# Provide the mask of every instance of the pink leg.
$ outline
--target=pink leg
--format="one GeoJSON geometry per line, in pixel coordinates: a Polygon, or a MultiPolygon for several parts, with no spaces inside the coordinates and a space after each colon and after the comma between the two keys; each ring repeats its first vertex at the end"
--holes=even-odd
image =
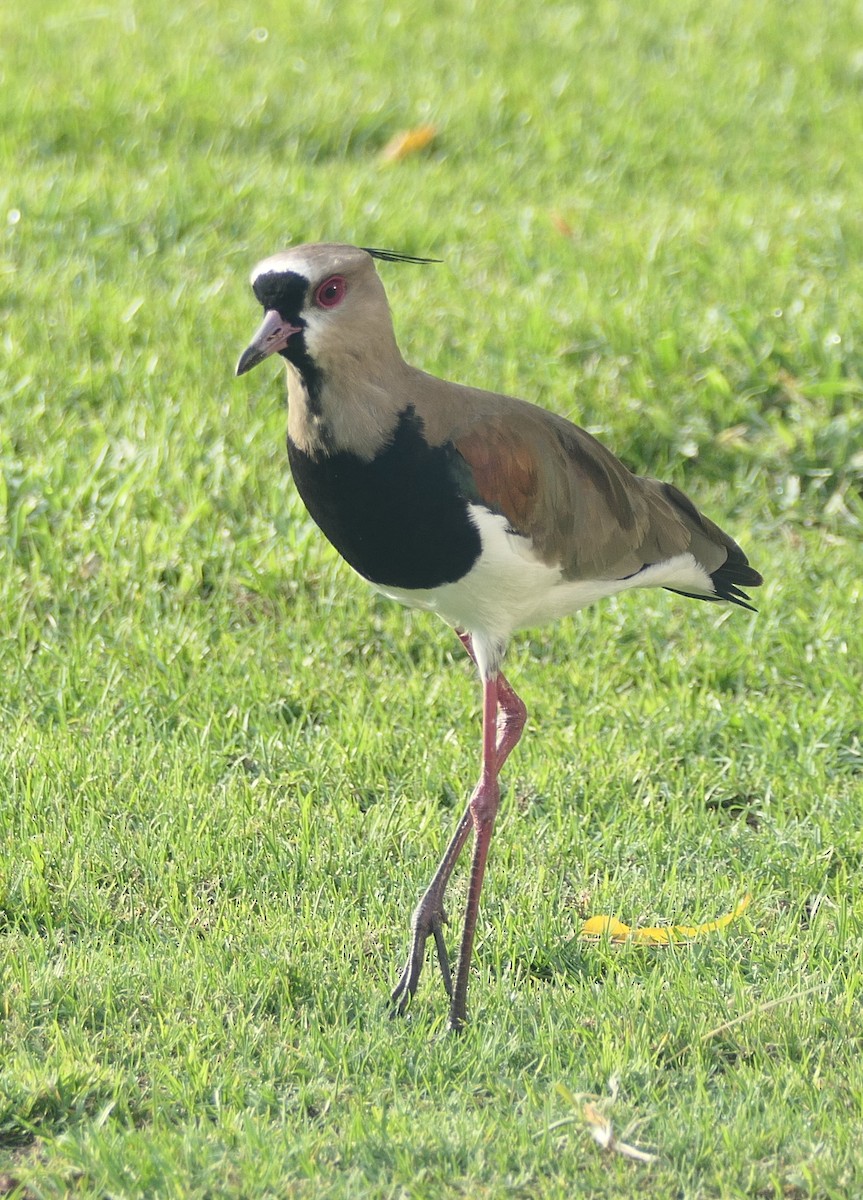
{"type": "MultiPolygon", "coordinates": [[[[498,674],[498,700],[499,710],[497,730],[497,766],[499,771],[511,752],[520,739],[526,720],[527,712],[526,706],[503,675],[498,674]]],[[[476,662],[470,635],[461,631],[457,631],[459,637],[473,661],[476,662]]]]}
{"type": "Polygon", "coordinates": [[[481,778],[471,798],[469,806],[474,828],[474,845],[470,871],[467,901],[454,991],[451,1000],[448,1028],[457,1031],[462,1030],[466,1020],[466,1000],[475,930],[488,853],[499,803],[499,753],[497,739],[497,723],[499,678],[492,678],[483,682],[483,745],[481,778]]]}
{"type": "MultiPolygon", "coordinates": [[[[499,798],[497,774],[519,739],[526,719],[526,708],[504,677],[500,675],[490,683],[484,683],[483,726],[483,768],[481,778],[430,883],[413,914],[411,944],[406,965],[391,997],[397,1012],[403,1014],[416,990],[423,962],[425,943],[430,935],[434,937],[445,988],[451,999],[450,1027],[459,1028],[464,1024],[469,966],[485,864],[499,798]],[[446,919],[443,907],[444,894],[450,877],[472,828],[477,839],[472,862],[465,927],[454,996],[443,930],[446,919]]],[[[471,657],[476,662],[470,636],[459,631],[459,636],[471,657]]]]}

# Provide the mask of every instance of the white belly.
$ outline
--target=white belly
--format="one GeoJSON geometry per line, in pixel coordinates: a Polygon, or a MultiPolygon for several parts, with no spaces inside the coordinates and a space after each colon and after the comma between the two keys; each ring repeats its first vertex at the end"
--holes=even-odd
{"type": "Polygon", "coordinates": [[[380,586],[381,593],[410,606],[435,612],[451,625],[472,634],[482,670],[484,658],[499,658],[491,648],[499,644],[501,653],[511,633],[571,614],[605,597],[636,587],[669,587],[710,596],[716,593],[709,575],[690,553],[680,554],[623,579],[565,580],[560,568],[547,566],[533,554],[528,539],[509,531],[507,519],[480,506],[470,506],[471,517],[481,534],[483,550],[478,560],[463,579],[433,589],[413,590],[380,586]],[[483,654],[478,643],[488,643],[489,651],[483,654]]]}

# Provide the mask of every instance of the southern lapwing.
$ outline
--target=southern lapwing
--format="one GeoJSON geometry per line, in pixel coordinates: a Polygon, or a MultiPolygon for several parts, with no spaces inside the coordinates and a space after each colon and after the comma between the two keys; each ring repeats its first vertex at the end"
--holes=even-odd
{"type": "Polygon", "coordinates": [[[751,607],[743,588],[763,583],[738,545],[674,486],[634,475],[596,439],[560,416],[518,399],[441,380],[405,363],[395,339],[388,301],[373,260],[428,262],[392,252],[335,244],[307,244],[278,253],[255,266],[250,281],[265,317],[235,369],[240,376],[275,352],[286,361],[288,397],[288,458],[299,494],[317,525],[347,562],[382,593],[410,606],[435,612],[454,628],[478,668],[483,687],[481,776],[433,878],[413,914],[411,943],[405,968],[391,996],[396,1010],[403,1013],[417,989],[427,938],[433,936],[450,1005],[449,1026],[459,1030],[466,1020],[466,996],[481,888],[499,799],[498,773],[521,736],[527,709],[500,671],[507,643],[513,632],[569,614],[607,596],[637,587],[660,587],[690,597],[751,607]],[[472,830],[474,835],[466,909],[456,977],[452,982],[443,932],[445,890],[457,859],[472,830]]]}

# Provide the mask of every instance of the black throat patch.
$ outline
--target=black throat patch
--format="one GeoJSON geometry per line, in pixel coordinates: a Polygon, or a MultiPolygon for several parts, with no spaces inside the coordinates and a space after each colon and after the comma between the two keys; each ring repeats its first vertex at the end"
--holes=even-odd
{"type": "Polygon", "coordinates": [[[288,345],[278,353],[293,364],[300,373],[308,393],[310,410],[316,414],[320,414],[320,398],[322,382],[322,372],[308,352],[305,339],[305,321],[300,315],[305,305],[310,282],[298,273],[285,271],[275,272],[259,274],[253,283],[253,292],[266,311],[275,310],[288,324],[300,327],[300,332],[292,336],[288,345]]]}
{"type": "Polygon", "coordinates": [[[369,462],[344,451],[312,458],[287,439],[289,459],[296,486],[312,518],[337,550],[357,572],[375,584],[408,589],[429,589],[455,581],[465,576],[481,554],[481,538],[468,513],[468,498],[459,485],[458,456],[451,444],[433,448],[424,440],[422,423],[411,406],[402,413],[391,441],[369,462]]]}

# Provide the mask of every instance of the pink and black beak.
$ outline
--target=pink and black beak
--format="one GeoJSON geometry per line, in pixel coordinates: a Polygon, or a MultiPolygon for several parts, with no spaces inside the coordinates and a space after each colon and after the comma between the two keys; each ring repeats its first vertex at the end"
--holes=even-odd
{"type": "Polygon", "coordinates": [[[263,361],[268,356],[285,348],[293,335],[301,332],[301,326],[291,325],[276,310],[272,309],[266,312],[263,320],[249,345],[239,358],[236,368],[236,375],[241,376],[263,361]]]}

